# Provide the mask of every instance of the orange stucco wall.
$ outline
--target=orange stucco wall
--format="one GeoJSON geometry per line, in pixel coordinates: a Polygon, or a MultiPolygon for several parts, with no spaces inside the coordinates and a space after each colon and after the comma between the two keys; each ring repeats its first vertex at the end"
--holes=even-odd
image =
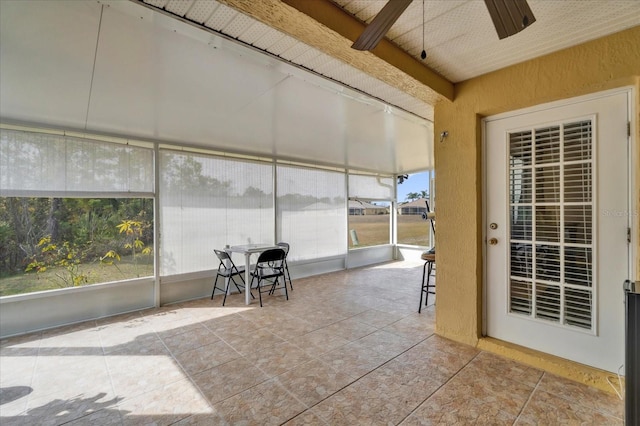
{"type": "MultiPolygon", "coordinates": [[[[435,153],[436,182],[438,198],[437,273],[438,293],[436,309],[437,317],[436,332],[445,337],[475,346],[481,336],[483,263],[482,258],[482,148],[481,119],[486,116],[618,87],[635,86],[634,130],[636,147],[640,139],[640,105],[638,101],[640,85],[640,26],[600,39],[506,68],[457,84],[454,102],[440,101],[435,108],[435,140],[439,141],[441,132],[447,130],[450,136],[442,143],[436,142],[435,153]]],[[[636,179],[635,213],[640,205],[640,175],[636,179]]],[[[636,276],[640,277],[640,247],[636,247],[636,276]]],[[[640,158],[635,158],[635,170],[640,164],[640,158]]],[[[636,231],[640,229],[636,213],[636,231]]],[[[640,156],[640,149],[636,149],[636,156],[640,156]]]]}

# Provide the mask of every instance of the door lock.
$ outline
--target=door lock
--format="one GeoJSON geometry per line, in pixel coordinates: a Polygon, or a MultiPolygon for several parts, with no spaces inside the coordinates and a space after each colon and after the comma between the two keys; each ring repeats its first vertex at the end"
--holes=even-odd
{"type": "Polygon", "coordinates": [[[495,230],[499,227],[498,226],[496,223],[492,223],[489,225],[490,229],[495,230]]]}
{"type": "Polygon", "coordinates": [[[496,238],[493,238],[489,239],[489,244],[492,245],[497,245],[498,243],[498,239],[496,238]]]}

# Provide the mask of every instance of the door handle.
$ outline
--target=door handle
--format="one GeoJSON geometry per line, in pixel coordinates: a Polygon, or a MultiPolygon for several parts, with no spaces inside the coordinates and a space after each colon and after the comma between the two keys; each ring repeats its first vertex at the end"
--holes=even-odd
{"type": "Polygon", "coordinates": [[[490,245],[497,245],[498,243],[498,239],[496,238],[490,238],[492,239],[488,239],[490,240],[488,241],[490,245]]]}

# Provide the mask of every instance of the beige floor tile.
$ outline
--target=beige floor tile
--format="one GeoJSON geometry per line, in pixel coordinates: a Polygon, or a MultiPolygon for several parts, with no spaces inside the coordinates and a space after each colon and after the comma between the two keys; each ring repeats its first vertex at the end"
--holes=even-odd
{"type": "Polygon", "coordinates": [[[29,386],[16,385],[18,386],[4,386],[0,387],[0,418],[6,418],[19,416],[27,410],[27,404],[32,388],[29,386]]]}
{"type": "Polygon", "coordinates": [[[123,425],[123,420],[119,410],[111,408],[105,408],[64,424],[71,426],[93,426],[97,425],[104,426],[112,426],[123,425]]]}
{"type": "Polygon", "coordinates": [[[37,350],[39,348],[42,332],[36,332],[32,333],[0,339],[0,355],[15,353],[14,351],[18,349],[24,350],[29,349],[33,349],[37,350]],[[9,350],[9,352],[5,352],[5,348],[9,350]]]}
{"type": "MultiPolygon", "coordinates": [[[[186,332],[189,327],[199,323],[198,319],[190,316],[188,317],[176,317],[175,319],[170,316],[161,320],[150,320],[150,325],[156,333],[163,338],[173,335],[186,332]]],[[[168,313],[165,315],[172,315],[172,313],[168,313]]]]}
{"type": "Polygon", "coordinates": [[[545,373],[541,380],[537,390],[547,392],[558,397],[563,398],[614,417],[623,418],[624,414],[624,403],[616,396],[585,385],[580,383],[574,382],[560,377],[545,373]]]}
{"type": "Polygon", "coordinates": [[[153,390],[133,398],[128,398],[119,402],[118,407],[123,417],[124,425],[154,424],[158,425],[162,424],[169,425],[193,415],[208,415],[213,412],[208,402],[202,395],[197,387],[189,380],[184,379],[153,390]]]}
{"type": "Polygon", "coordinates": [[[242,355],[248,355],[256,353],[261,353],[268,350],[273,347],[284,342],[284,340],[265,328],[260,328],[245,333],[237,334],[226,334],[223,340],[231,346],[242,355]]]}
{"type": "MultiPolygon", "coordinates": [[[[441,407],[427,402],[404,420],[401,424],[403,426],[426,425],[466,425],[509,426],[514,424],[514,417],[506,413],[502,412],[494,406],[472,406],[468,407],[454,406],[441,407]]],[[[558,423],[552,422],[547,424],[554,425],[558,423]]],[[[539,423],[539,425],[547,425],[544,423],[539,423]]]]}
{"type": "Polygon", "coordinates": [[[253,352],[245,356],[246,360],[259,369],[266,375],[270,377],[274,377],[292,369],[301,364],[305,363],[314,359],[313,357],[299,347],[288,342],[282,342],[265,351],[259,351],[253,352]]]}
{"type": "Polygon", "coordinates": [[[567,400],[540,390],[536,390],[532,397],[518,418],[516,425],[562,424],[591,425],[617,425],[622,426],[624,423],[622,418],[617,418],[600,411],[588,408],[588,406],[567,400]]]}
{"type": "Polygon", "coordinates": [[[292,320],[269,328],[270,331],[275,334],[279,337],[290,342],[294,342],[298,337],[318,329],[315,325],[309,323],[299,318],[293,318],[292,320]]]}
{"type": "Polygon", "coordinates": [[[275,379],[262,383],[230,398],[213,405],[215,412],[214,422],[217,423],[221,420],[227,424],[234,425],[240,424],[251,425],[279,425],[291,419],[304,411],[306,407],[294,399],[275,379]]]}
{"type": "Polygon", "coordinates": [[[500,410],[515,416],[521,411],[534,389],[531,385],[513,380],[506,376],[501,376],[489,371],[479,370],[469,365],[457,374],[445,387],[454,384],[464,384],[472,389],[472,393],[475,397],[474,403],[492,403],[495,401],[500,404],[500,410]]]}
{"type": "Polygon", "coordinates": [[[237,424],[346,425],[485,424],[489,425],[622,424],[623,404],[615,396],[434,335],[435,307],[431,305],[417,314],[421,262],[392,262],[386,264],[295,280],[290,298],[265,296],[265,307],[260,308],[256,300],[246,307],[243,294],[232,294],[223,308],[222,297],[200,299],[0,340],[0,424],[15,425],[53,424],[94,425],[155,424],[197,425],[237,424]]]}
{"type": "Polygon", "coordinates": [[[95,393],[104,393],[109,396],[113,391],[107,366],[103,357],[99,356],[81,357],[76,356],[72,357],[39,357],[31,386],[33,390],[29,397],[30,401],[29,407],[32,400],[54,395],[56,398],[65,399],[91,391],[95,393]],[[60,360],[53,358],[62,358],[60,360]]]}
{"type": "Polygon", "coordinates": [[[376,352],[387,355],[391,357],[394,357],[404,352],[414,345],[415,343],[403,337],[387,331],[379,330],[378,331],[368,335],[356,341],[376,352]]]}
{"type": "Polygon", "coordinates": [[[381,354],[371,350],[367,345],[355,341],[332,351],[323,354],[319,358],[334,368],[345,372],[354,377],[360,377],[368,373],[386,362],[391,358],[387,355],[381,354]]]}
{"type": "Polygon", "coordinates": [[[185,378],[186,374],[175,360],[170,355],[168,351],[163,355],[107,355],[106,359],[114,390],[118,397],[127,398],[131,398],[185,378]]]}
{"type": "Polygon", "coordinates": [[[160,340],[155,333],[136,337],[129,341],[112,346],[104,347],[103,350],[106,356],[159,356],[169,356],[170,354],[164,343],[160,340]]]}
{"type": "Polygon", "coordinates": [[[284,426],[325,426],[329,424],[322,419],[322,418],[314,413],[310,410],[307,410],[285,423],[284,422],[284,426]]]}
{"type": "Polygon", "coordinates": [[[95,391],[96,392],[87,392],[78,394],[72,397],[60,397],[54,395],[30,400],[28,409],[25,416],[29,420],[29,424],[46,426],[51,425],[60,425],[73,420],[105,410],[113,411],[117,412],[117,404],[120,399],[114,396],[112,392],[107,393],[95,391]]]}
{"type": "Polygon", "coordinates": [[[417,345],[395,358],[392,362],[399,363],[409,370],[413,371],[417,374],[429,376],[435,378],[441,378],[448,379],[460,371],[463,367],[469,363],[473,356],[463,353],[457,354],[434,350],[424,345],[417,345]]]}
{"type": "Polygon", "coordinates": [[[233,348],[221,340],[218,340],[213,343],[180,353],[175,356],[176,359],[188,375],[192,376],[206,370],[242,357],[233,348]]]}
{"type": "Polygon", "coordinates": [[[156,333],[150,325],[145,319],[139,317],[122,322],[115,322],[98,326],[100,338],[104,353],[108,353],[120,350],[124,346],[151,340],[158,340],[156,333]]]}
{"type": "Polygon", "coordinates": [[[301,365],[281,375],[277,378],[280,383],[299,400],[308,406],[312,406],[354,381],[354,378],[343,371],[337,370],[318,360],[312,360],[301,365]]]}
{"type": "Polygon", "coordinates": [[[83,355],[92,356],[98,356],[102,355],[102,345],[98,328],[89,324],[85,324],[81,329],[80,326],[70,327],[65,327],[65,331],[56,333],[52,330],[45,334],[41,337],[38,355],[42,356],[79,356],[83,355]]]}
{"type": "Polygon", "coordinates": [[[335,323],[334,323],[324,328],[324,330],[350,341],[355,341],[378,330],[377,328],[371,325],[364,323],[353,318],[348,318],[335,323]]]}
{"type": "Polygon", "coordinates": [[[543,374],[541,370],[521,364],[497,355],[485,352],[481,352],[470,362],[469,367],[474,367],[481,371],[495,376],[508,377],[508,378],[525,384],[534,387],[538,384],[543,374]]]}
{"type": "Polygon", "coordinates": [[[193,380],[208,400],[212,404],[231,397],[267,380],[269,378],[258,369],[243,359],[238,359],[217,366],[197,374],[192,377],[193,380]]]}
{"type": "Polygon", "coordinates": [[[237,313],[229,316],[216,318],[211,320],[205,321],[202,324],[215,333],[219,337],[224,340],[228,340],[236,336],[243,336],[251,333],[260,328],[258,325],[251,321],[244,318],[237,313]]]}
{"type": "Polygon", "coordinates": [[[376,390],[363,386],[359,381],[317,404],[314,408],[314,412],[325,420],[328,424],[336,426],[341,425],[349,426],[356,425],[393,425],[398,423],[405,417],[404,408],[398,406],[386,398],[386,396],[376,390]]]}
{"type": "Polygon", "coordinates": [[[419,349],[423,347],[431,349],[435,351],[440,351],[461,356],[469,360],[478,354],[480,351],[471,346],[452,341],[436,335],[434,335],[414,347],[415,349],[419,349]]]}
{"type": "Polygon", "coordinates": [[[382,328],[391,324],[403,318],[401,315],[388,313],[380,311],[373,309],[369,309],[359,314],[352,317],[352,318],[378,328],[382,328]]]}
{"type": "Polygon", "coordinates": [[[501,387],[494,383],[486,383],[481,380],[468,380],[474,377],[471,373],[463,376],[465,369],[446,383],[423,404],[429,406],[431,410],[436,412],[441,411],[459,412],[463,413],[467,410],[476,416],[486,412],[501,412],[509,415],[512,423],[524,406],[533,389],[516,382],[505,380],[501,387]]]}
{"type": "Polygon", "coordinates": [[[406,317],[383,328],[382,330],[391,332],[400,336],[412,342],[417,343],[433,335],[435,330],[435,322],[425,317],[419,317],[417,314],[406,317]]]}
{"type": "Polygon", "coordinates": [[[191,327],[187,327],[188,330],[183,333],[173,335],[165,337],[160,336],[162,340],[171,353],[175,356],[183,352],[191,350],[203,346],[220,341],[220,338],[207,328],[199,324],[197,324],[191,327]]]}
{"type": "Polygon", "coordinates": [[[298,337],[293,340],[295,344],[306,351],[311,354],[318,355],[325,353],[345,345],[350,341],[334,334],[331,330],[327,330],[326,328],[322,328],[298,337]]]}
{"type": "MultiPolygon", "coordinates": [[[[0,356],[0,387],[4,388],[12,386],[30,386],[32,382],[34,372],[37,360],[37,350],[29,352],[34,355],[14,356],[8,356],[4,355],[0,356]]],[[[19,353],[20,349],[11,352],[15,354],[19,353]]]]}

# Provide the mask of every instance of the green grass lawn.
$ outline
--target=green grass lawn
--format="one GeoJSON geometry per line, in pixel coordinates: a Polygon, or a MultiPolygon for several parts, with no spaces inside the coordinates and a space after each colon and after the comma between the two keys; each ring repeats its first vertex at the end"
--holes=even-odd
{"type": "MultiPolygon", "coordinates": [[[[134,264],[130,257],[122,257],[120,262],[115,265],[102,265],[99,261],[80,265],[80,272],[89,276],[89,281],[86,285],[143,277],[153,275],[153,256],[139,256],[137,260],[137,264],[134,264]]],[[[68,276],[68,272],[63,268],[49,268],[46,272],[38,274],[34,272],[19,274],[7,277],[0,278],[0,296],[6,296],[69,287],[56,275],[68,276]]]]}
{"type": "MultiPolygon", "coordinates": [[[[124,257],[114,266],[103,265],[98,262],[84,264],[80,266],[81,272],[89,276],[89,281],[86,285],[122,280],[153,275],[153,256],[138,256],[137,265],[132,262],[131,257],[124,257]]],[[[0,278],[0,296],[6,296],[62,288],[66,287],[62,280],[56,276],[68,274],[64,268],[51,268],[39,275],[34,272],[21,274],[0,278]]],[[[360,244],[356,247],[364,247],[385,244],[389,244],[389,215],[370,215],[366,216],[349,216],[349,230],[355,230],[360,244]]],[[[423,220],[420,215],[398,216],[398,243],[422,246],[429,246],[429,223],[423,220]]],[[[349,237],[349,247],[354,249],[353,243],[349,237]]]]}
{"type": "MultiPolygon", "coordinates": [[[[355,230],[359,241],[358,247],[364,247],[389,243],[389,215],[367,215],[361,216],[349,215],[349,230],[355,230]]],[[[430,225],[428,221],[423,220],[420,215],[398,215],[398,243],[405,244],[423,246],[429,246],[429,233],[430,225]]],[[[354,248],[353,241],[349,237],[349,248],[354,248]]]]}

